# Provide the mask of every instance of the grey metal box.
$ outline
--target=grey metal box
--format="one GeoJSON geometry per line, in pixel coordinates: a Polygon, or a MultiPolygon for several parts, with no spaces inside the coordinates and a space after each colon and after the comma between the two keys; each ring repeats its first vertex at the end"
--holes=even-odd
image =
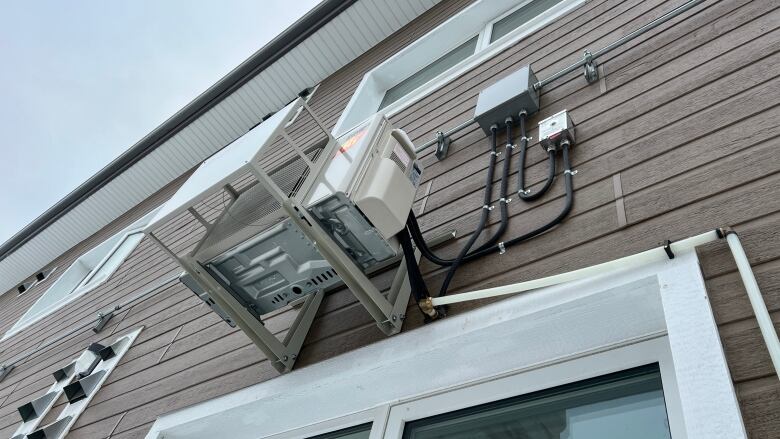
{"type": "Polygon", "coordinates": [[[496,124],[501,128],[505,126],[504,122],[507,116],[517,117],[522,110],[526,111],[529,116],[537,112],[539,108],[539,91],[534,89],[534,85],[538,80],[529,65],[523,67],[480,92],[477,103],[474,117],[482,129],[489,135],[491,125],[496,124]]]}

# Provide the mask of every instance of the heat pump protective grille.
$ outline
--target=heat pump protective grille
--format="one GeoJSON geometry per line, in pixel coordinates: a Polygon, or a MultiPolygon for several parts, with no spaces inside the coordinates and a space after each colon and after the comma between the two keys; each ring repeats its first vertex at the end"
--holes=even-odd
{"type": "MultiPolygon", "coordinates": [[[[238,194],[238,198],[230,205],[231,195],[226,191],[221,191],[221,205],[217,210],[224,213],[204,241],[198,253],[199,259],[205,260],[229,250],[234,247],[248,235],[254,235],[282,221],[287,216],[282,210],[280,204],[265,187],[249,175],[238,180],[251,179],[238,194]]],[[[295,197],[310,173],[310,168],[304,159],[299,156],[288,157],[285,163],[270,168],[269,176],[288,197],[295,197]]],[[[308,151],[306,155],[311,162],[315,162],[322,152],[324,145],[319,146],[308,151]]]]}

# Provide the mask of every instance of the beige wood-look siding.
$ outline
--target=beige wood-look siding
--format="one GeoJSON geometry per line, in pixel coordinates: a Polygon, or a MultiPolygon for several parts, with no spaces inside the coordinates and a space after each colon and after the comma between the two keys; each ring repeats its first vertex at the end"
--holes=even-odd
{"type": "MultiPolygon", "coordinates": [[[[573,151],[575,205],[570,217],[557,229],[507,251],[461,266],[450,292],[499,285],[575,269],[638,252],[668,239],[679,239],[727,224],[738,229],[773,317],[780,327],[780,165],[776,152],[780,147],[780,10],[778,1],[711,0],[599,60],[605,74],[597,84],[587,85],[578,71],[543,89],[541,113],[530,123],[567,108],[577,125],[578,142],[573,151]]],[[[25,360],[0,386],[0,437],[12,435],[19,421],[16,407],[44,392],[52,382],[50,372],[83,349],[89,341],[109,340],[140,325],[147,327],[75,425],[69,438],[142,438],[159,415],[278,376],[245,335],[223,323],[183,287],[174,285],[120,312],[100,335],[84,330],[25,360]]],[[[437,129],[452,127],[471,116],[478,91],[524,64],[531,64],[541,79],[577,60],[584,49],[596,50],[682,3],[670,0],[590,0],[549,27],[529,37],[393,116],[393,121],[421,144],[437,129]]],[[[750,438],[774,438],[780,429],[780,383],[773,371],[734,264],[723,242],[699,248],[704,275],[750,438]]],[[[426,167],[416,206],[424,232],[429,236],[455,228],[460,238],[438,251],[452,257],[475,227],[481,206],[488,142],[476,125],[456,135],[448,159],[439,163],[427,152],[423,160],[426,167]]],[[[145,239],[106,284],[0,345],[0,363],[38,345],[178,270],[174,264],[145,239]]],[[[310,104],[329,126],[333,126],[366,72],[471,2],[464,0],[444,1],[323,82],[310,104]]],[[[367,313],[346,290],[326,297],[297,365],[311,364],[384,338],[367,313]]],[[[532,205],[513,200],[507,238],[523,233],[555,216],[562,206],[563,186],[559,177],[548,195],[532,205]]],[[[174,192],[181,179],[58,259],[62,270],[83,252],[137,218],[174,192]]],[[[10,328],[55,277],[20,296],[14,293],[0,297],[0,332],[10,328]]],[[[527,176],[532,189],[540,187],[547,168],[540,147],[530,149],[527,176]]],[[[282,335],[295,315],[284,311],[266,321],[271,330],[282,335]]],[[[433,292],[439,287],[444,271],[424,261],[422,268],[433,292]]],[[[180,221],[170,227],[182,246],[191,240],[190,225],[180,221]]],[[[418,312],[410,306],[405,331],[422,325],[418,312]]],[[[454,315],[482,305],[484,301],[451,306],[454,315]]],[[[302,122],[296,138],[307,139],[309,124],[302,122]]],[[[514,189],[517,164],[515,159],[509,187],[514,189]]],[[[497,227],[497,214],[492,215],[490,229],[497,227]]]]}

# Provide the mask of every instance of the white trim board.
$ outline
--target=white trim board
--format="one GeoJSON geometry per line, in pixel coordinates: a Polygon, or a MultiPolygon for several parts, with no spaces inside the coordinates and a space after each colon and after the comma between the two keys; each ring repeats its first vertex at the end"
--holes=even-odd
{"type": "Polygon", "coordinates": [[[384,423],[389,418],[377,415],[409,401],[531,372],[543,375],[554,366],[584,359],[601,365],[599,370],[580,369],[580,374],[566,378],[571,382],[631,367],[631,360],[648,362],[661,339],[671,355],[672,369],[662,367],[670,362],[659,356],[671,424],[677,425],[675,437],[702,438],[721,437],[746,438],[742,421],[695,253],[689,252],[671,260],[623,273],[613,273],[583,281],[533,291],[419,328],[262,383],[158,418],[146,439],[203,438],[226,436],[234,438],[295,437],[294,430],[323,423],[343,426],[354,425],[373,419],[384,423]],[[626,348],[646,352],[646,357],[624,355],[626,348]]]}

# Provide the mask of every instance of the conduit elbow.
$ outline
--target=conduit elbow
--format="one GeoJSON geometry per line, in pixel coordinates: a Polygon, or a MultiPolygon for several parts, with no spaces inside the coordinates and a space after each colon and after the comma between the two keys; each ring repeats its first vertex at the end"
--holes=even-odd
{"type": "Polygon", "coordinates": [[[717,233],[719,238],[723,239],[727,237],[728,235],[733,234],[738,235],[736,231],[731,227],[729,226],[725,226],[727,227],[723,227],[716,229],[716,233],[717,233]]]}
{"type": "Polygon", "coordinates": [[[441,307],[434,306],[431,296],[428,296],[418,302],[418,306],[425,316],[427,321],[432,321],[444,317],[445,315],[441,307]]]}

